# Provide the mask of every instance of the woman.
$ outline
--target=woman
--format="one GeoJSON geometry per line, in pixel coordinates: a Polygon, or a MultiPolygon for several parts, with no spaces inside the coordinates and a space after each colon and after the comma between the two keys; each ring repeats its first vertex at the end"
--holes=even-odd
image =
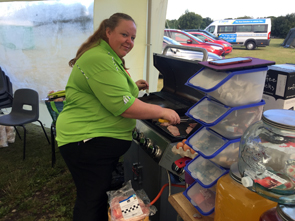
{"type": "Polygon", "coordinates": [[[136,26],[134,20],[128,15],[121,13],[116,13],[108,19],[103,20],[99,27],[78,50],[75,58],[70,61],[69,65],[73,68],[66,87],[66,94],[67,102],[58,118],[56,127],[57,131],[56,139],[61,153],[71,173],[77,189],[77,196],[74,211],[74,220],[84,221],[107,220],[107,198],[106,191],[110,190],[112,174],[120,156],[126,152],[131,144],[132,138],[131,133],[135,126],[137,119],[146,119],[163,118],[168,120],[173,124],[180,123],[180,118],[175,111],[155,105],[145,103],[136,98],[140,90],[149,89],[146,80],[133,81],[126,70],[123,58],[133,47],[136,36],[136,26]]]}

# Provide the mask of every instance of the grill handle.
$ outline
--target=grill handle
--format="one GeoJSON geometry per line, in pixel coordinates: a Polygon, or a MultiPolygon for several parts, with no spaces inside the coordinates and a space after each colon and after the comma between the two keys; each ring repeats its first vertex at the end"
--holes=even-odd
{"type": "Polygon", "coordinates": [[[207,61],[208,59],[208,53],[206,49],[202,48],[194,47],[187,46],[177,45],[169,44],[164,48],[163,53],[165,55],[168,49],[171,48],[186,50],[192,51],[203,52],[204,56],[203,54],[203,60],[201,61],[207,61]]]}

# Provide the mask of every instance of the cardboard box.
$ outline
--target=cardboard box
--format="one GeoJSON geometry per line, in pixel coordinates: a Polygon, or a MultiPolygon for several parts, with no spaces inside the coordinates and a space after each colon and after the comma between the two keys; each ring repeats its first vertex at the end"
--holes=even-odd
{"type": "Polygon", "coordinates": [[[282,99],[276,99],[272,96],[264,94],[263,95],[262,99],[265,101],[264,109],[263,110],[265,111],[271,109],[282,109],[295,110],[295,98],[287,99],[286,100],[282,99]]]}
{"type": "Polygon", "coordinates": [[[263,95],[262,99],[266,101],[265,102],[264,110],[275,109],[284,109],[295,110],[295,64],[280,64],[276,65],[269,66],[269,70],[267,72],[264,89],[263,95]]]}

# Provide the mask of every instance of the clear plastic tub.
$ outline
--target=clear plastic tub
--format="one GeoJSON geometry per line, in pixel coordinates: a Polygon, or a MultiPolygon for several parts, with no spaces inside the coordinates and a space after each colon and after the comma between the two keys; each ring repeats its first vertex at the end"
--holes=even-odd
{"type": "Polygon", "coordinates": [[[205,127],[202,127],[193,134],[187,139],[186,143],[204,158],[209,159],[220,166],[227,168],[230,168],[231,165],[238,160],[238,156],[240,139],[229,140],[221,136],[210,129],[205,127]]]}
{"type": "Polygon", "coordinates": [[[255,104],[247,105],[236,107],[231,108],[222,104],[215,100],[208,97],[204,97],[187,111],[186,115],[203,125],[203,126],[208,127],[227,139],[235,139],[240,138],[248,127],[252,124],[260,120],[263,112],[263,107],[266,103],[262,100],[255,104]]]}
{"type": "Polygon", "coordinates": [[[206,68],[203,68],[194,75],[187,81],[186,85],[202,91],[206,93],[207,95],[216,99],[222,103],[228,106],[233,107],[251,104],[259,102],[262,98],[265,82],[266,74],[269,67],[262,67],[258,68],[255,68],[243,70],[222,72],[206,68]]]}
{"type": "Polygon", "coordinates": [[[198,182],[195,182],[189,186],[183,193],[184,195],[191,203],[201,214],[206,216],[211,214],[214,212],[215,204],[216,189],[215,186],[214,186],[210,188],[205,188],[201,186],[198,182]]]}
{"type": "Polygon", "coordinates": [[[201,185],[205,188],[209,188],[216,184],[217,180],[229,171],[224,168],[223,168],[207,159],[203,158],[200,154],[198,156],[189,162],[185,167],[185,171],[189,173],[191,177],[195,179],[201,185]]]}

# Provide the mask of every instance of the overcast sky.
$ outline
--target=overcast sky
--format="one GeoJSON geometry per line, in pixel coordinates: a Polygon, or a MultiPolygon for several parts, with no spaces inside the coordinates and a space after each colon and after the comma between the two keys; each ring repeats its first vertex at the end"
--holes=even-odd
{"type": "Polygon", "coordinates": [[[249,16],[254,18],[261,17],[275,16],[276,17],[281,16],[285,16],[288,14],[295,13],[295,1],[293,0],[268,1],[264,0],[247,0],[243,1],[237,0],[228,0],[224,1],[218,0],[168,0],[168,4],[166,16],[166,19],[172,20],[173,19],[177,19],[184,14],[187,9],[189,12],[193,12],[200,15],[204,18],[208,17],[214,20],[218,20],[226,18],[233,18],[245,16],[249,16]]]}

